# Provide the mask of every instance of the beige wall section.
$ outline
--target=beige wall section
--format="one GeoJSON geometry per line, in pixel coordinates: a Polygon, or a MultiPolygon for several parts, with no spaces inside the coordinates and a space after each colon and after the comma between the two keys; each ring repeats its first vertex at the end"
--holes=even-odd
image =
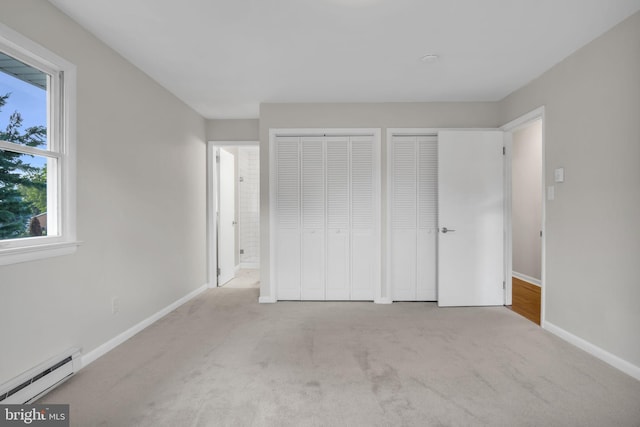
{"type": "Polygon", "coordinates": [[[540,280],[541,276],[541,241],[540,232],[542,228],[542,124],[540,120],[513,133],[512,160],[512,239],[513,271],[540,280]]]}
{"type": "Polygon", "coordinates": [[[205,120],[152,80],[48,3],[41,0],[3,0],[0,6],[1,22],[77,65],[78,82],[77,111],[77,195],[78,237],[83,243],[74,255],[0,267],[0,336],[3,342],[0,354],[0,384],[71,346],[77,346],[88,352],[206,283],[206,168],[205,120]],[[121,312],[111,315],[111,299],[114,295],[120,298],[121,312]]]}
{"type": "Polygon", "coordinates": [[[259,141],[259,119],[211,119],[206,121],[206,136],[208,141],[259,141]]]}
{"type": "Polygon", "coordinates": [[[267,104],[260,106],[260,201],[261,221],[260,225],[261,245],[261,296],[269,298],[269,276],[270,272],[269,239],[269,128],[382,128],[382,215],[383,283],[386,275],[384,253],[386,245],[385,237],[386,215],[386,129],[399,127],[424,128],[468,128],[472,127],[483,128],[493,128],[501,125],[497,103],[373,103],[361,104],[357,103],[327,104],[267,104]]]}
{"type": "Polygon", "coordinates": [[[640,284],[640,108],[640,13],[636,13],[610,31],[576,52],[534,81],[501,101],[502,119],[505,123],[541,105],[546,105],[545,142],[546,184],[552,186],[554,168],[565,167],[565,183],[555,184],[555,200],[546,203],[546,320],[571,333],[635,365],[640,368],[640,284]]]}

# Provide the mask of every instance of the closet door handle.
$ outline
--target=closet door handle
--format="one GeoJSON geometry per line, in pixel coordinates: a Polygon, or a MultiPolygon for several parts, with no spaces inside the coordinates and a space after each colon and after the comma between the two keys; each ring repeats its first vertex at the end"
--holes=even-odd
{"type": "Polygon", "coordinates": [[[446,228],[448,227],[443,227],[441,231],[442,231],[442,233],[454,232],[457,230],[451,229],[446,228]]]}

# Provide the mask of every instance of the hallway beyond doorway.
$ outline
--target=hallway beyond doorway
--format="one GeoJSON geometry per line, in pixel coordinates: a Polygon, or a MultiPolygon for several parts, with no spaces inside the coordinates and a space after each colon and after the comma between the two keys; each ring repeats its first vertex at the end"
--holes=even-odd
{"type": "Polygon", "coordinates": [[[222,286],[225,288],[259,288],[260,284],[260,269],[241,269],[236,272],[235,277],[231,280],[222,286]]]}

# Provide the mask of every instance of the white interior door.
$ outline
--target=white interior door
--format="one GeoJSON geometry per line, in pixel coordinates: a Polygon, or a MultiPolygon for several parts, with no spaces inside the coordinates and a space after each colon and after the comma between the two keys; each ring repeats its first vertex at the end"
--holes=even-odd
{"type": "Polygon", "coordinates": [[[235,162],[234,155],[224,149],[220,149],[220,193],[218,247],[218,266],[220,270],[218,278],[218,286],[222,285],[235,277],[235,162]]]}
{"type": "Polygon", "coordinates": [[[438,207],[440,231],[438,239],[438,306],[469,306],[502,305],[504,301],[503,283],[504,279],[503,266],[504,259],[503,196],[503,131],[443,131],[438,133],[438,207]]]}

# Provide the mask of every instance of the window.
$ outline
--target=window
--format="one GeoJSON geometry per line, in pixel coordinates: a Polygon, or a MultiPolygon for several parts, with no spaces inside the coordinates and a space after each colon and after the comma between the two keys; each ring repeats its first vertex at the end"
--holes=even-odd
{"type": "Polygon", "coordinates": [[[5,26],[0,26],[0,265],[71,253],[76,249],[75,222],[75,149],[74,145],[75,99],[75,66],[5,26]]]}

